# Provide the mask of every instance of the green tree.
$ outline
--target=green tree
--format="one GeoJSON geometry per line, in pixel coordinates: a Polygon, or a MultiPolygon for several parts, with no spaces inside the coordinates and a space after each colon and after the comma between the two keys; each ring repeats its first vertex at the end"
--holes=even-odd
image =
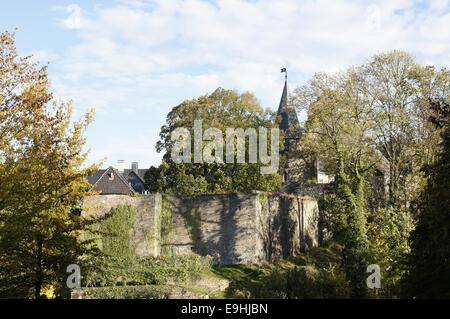
{"type": "Polygon", "coordinates": [[[435,162],[424,167],[424,171],[427,177],[427,185],[413,207],[418,219],[416,228],[411,235],[411,246],[412,250],[409,260],[410,269],[404,280],[404,292],[406,297],[425,298],[450,298],[450,289],[449,285],[450,279],[450,215],[449,211],[450,203],[450,107],[449,103],[441,100],[434,100],[431,104],[432,114],[431,121],[441,133],[440,151],[435,162]]]}
{"type": "Polygon", "coordinates": [[[411,232],[414,228],[414,222],[411,214],[397,211],[392,207],[384,208],[381,207],[371,211],[368,217],[368,234],[370,253],[370,259],[373,264],[379,264],[382,275],[381,289],[374,290],[372,296],[387,298],[397,298],[401,296],[401,287],[400,282],[406,271],[407,261],[408,256],[411,250],[408,240],[411,232]]]}
{"type": "Polygon", "coordinates": [[[449,97],[450,89],[450,72],[444,68],[438,71],[432,66],[420,66],[410,54],[400,51],[392,51],[375,55],[371,60],[361,66],[360,77],[364,83],[361,87],[361,94],[371,103],[374,124],[371,136],[374,145],[382,152],[389,164],[389,185],[388,204],[398,210],[408,211],[409,204],[417,193],[416,188],[421,186],[422,182],[420,168],[433,159],[436,147],[436,137],[430,128],[427,120],[429,116],[429,98],[449,97]]]}
{"type": "Polygon", "coordinates": [[[90,185],[84,177],[98,167],[93,165],[87,168],[83,166],[86,156],[82,149],[85,141],[82,135],[87,125],[92,121],[93,113],[89,112],[80,121],[71,122],[71,104],[52,102],[53,97],[49,90],[46,68],[38,69],[36,65],[29,62],[30,57],[20,58],[14,46],[14,35],[6,32],[0,35],[0,210],[0,297],[40,298],[42,289],[50,287],[60,288],[64,285],[65,268],[68,264],[78,262],[80,257],[98,252],[90,241],[81,241],[79,235],[84,231],[88,231],[95,219],[82,217],[74,212],[79,209],[83,198],[89,195],[90,185]]]}
{"type": "Polygon", "coordinates": [[[337,229],[344,244],[343,257],[347,278],[350,282],[351,296],[355,298],[361,298],[366,297],[366,287],[365,282],[368,250],[367,235],[367,208],[364,193],[367,174],[374,165],[376,158],[376,154],[368,142],[367,137],[368,133],[372,128],[371,112],[368,104],[361,100],[360,91],[361,83],[356,70],[352,69],[345,73],[332,76],[317,74],[308,84],[296,90],[296,98],[300,108],[307,110],[308,118],[305,124],[305,132],[301,141],[304,149],[321,158],[329,172],[336,176],[332,191],[324,199],[321,205],[325,210],[325,214],[336,217],[331,222],[337,227],[330,230],[337,229]]]}
{"type": "Polygon", "coordinates": [[[383,275],[383,282],[380,296],[399,296],[399,282],[405,272],[406,257],[410,250],[407,239],[414,226],[410,207],[426,184],[426,179],[421,168],[435,161],[438,148],[439,132],[429,122],[431,98],[448,98],[450,86],[450,73],[444,68],[438,70],[433,66],[422,66],[409,54],[399,50],[375,55],[372,59],[362,65],[360,75],[364,82],[361,93],[365,98],[371,101],[374,123],[373,130],[369,136],[372,145],[382,152],[388,165],[388,192],[384,200],[373,196],[376,186],[370,185],[367,190],[368,194],[366,199],[370,204],[371,209],[368,216],[369,237],[371,245],[371,260],[380,265],[383,275]]]}
{"type": "MultiPolygon", "coordinates": [[[[279,188],[281,183],[280,175],[276,174],[261,174],[260,167],[267,166],[258,159],[255,163],[249,163],[249,139],[245,138],[245,163],[237,163],[237,147],[234,148],[234,163],[226,163],[225,158],[223,163],[194,163],[193,157],[194,149],[194,143],[192,143],[191,163],[175,163],[171,157],[171,153],[174,145],[170,135],[178,128],[186,128],[190,131],[191,137],[195,137],[193,130],[195,120],[202,120],[202,128],[204,133],[207,128],[218,128],[222,133],[224,158],[226,153],[226,128],[255,129],[257,133],[260,127],[265,127],[270,135],[270,128],[278,128],[275,114],[262,108],[253,94],[249,93],[240,94],[235,91],[218,88],[212,94],[202,96],[197,99],[185,101],[171,110],[167,117],[167,124],[162,126],[160,134],[161,139],[157,144],[157,152],[164,151],[163,162],[158,168],[152,167],[147,173],[145,177],[146,182],[151,191],[172,192],[181,194],[192,195],[210,193],[239,192],[246,192],[254,189],[269,191],[279,188]]],[[[202,145],[202,151],[208,143],[203,140],[202,145]]],[[[271,146],[269,135],[268,142],[268,150],[271,146]]],[[[237,138],[232,142],[237,145],[237,138]]],[[[282,136],[280,136],[280,148],[281,147],[282,136]]]]}
{"type": "Polygon", "coordinates": [[[346,73],[333,76],[318,74],[305,86],[296,90],[296,102],[309,112],[302,141],[303,152],[306,157],[319,158],[331,174],[336,176],[330,192],[324,195],[321,204],[323,212],[323,225],[333,233],[334,238],[344,242],[344,256],[348,250],[351,255],[362,257],[353,260],[353,271],[348,269],[347,276],[356,276],[354,282],[364,284],[361,261],[364,254],[356,253],[365,250],[368,254],[371,263],[378,263],[391,283],[385,293],[399,293],[395,286],[404,272],[404,256],[410,251],[406,239],[413,228],[409,207],[411,203],[417,196],[425,181],[419,169],[422,165],[434,160],[437,148],[437,132],[428,123],[430,97],[448,97],[450,85],[449,73],[446,69],[436,70],[431,66],[424,67],[416,63],[413,57],[403,52],[395,51],[376,55],[366,63],[348,69],[346,73]],[[377,185],[377,173],[380,169],[388,183],[388,193],[384,194],[383,182],[377,185]],[[387,171],[381,164],[387,162],[387,171]],[[371,243],[367,247],[367,235],[371,243]],[[376,193],[381,194],[380,198],[375,197],[376,193]]]}

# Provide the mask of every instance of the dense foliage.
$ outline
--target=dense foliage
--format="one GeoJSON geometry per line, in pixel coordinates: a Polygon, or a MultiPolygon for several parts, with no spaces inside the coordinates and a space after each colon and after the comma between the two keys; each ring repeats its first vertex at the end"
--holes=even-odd
{"type": "MultiPolygon", "coordinates": [[[[252,127],[257,130],[261,127],[267,128],[270,133],[270,128],[277,128],[276,116],[271,112],[263,110],[252,93],[239,94],[235,91],[219,88],[210,94],[202,96],[197,99],[185,101],[171,110],[167,117],[167,124],[162,127],[160,134],[161,139],[156,146],[158,151],[165,151],[162,164],[158,167],[151,167],[144,178],[151,192],[171,192],[188,195],[212,193],[244,192],[256,189],[269,191],[279,188],[281,180],[279,174],[261,174],[260,167],[268,165],[262,163],[259,157],[256,163],[249,163],[249,142],[247,137],[245,144],[245,163],[236,163],[236,146],[234,150],[234,163],[226,163],[225,158],[222,163],[194,163],[193,159],[188,163],[175,163],[171,157],[171,152],[175,142],[171,140],[171,133],[178,128],[185,128],[189,130],[192,138],[194,137],[193,129],[195,120],[203,120],[202,127],[204,131],[209,128],[216,128],[222,131],[224,141],[226,128],[241,128],[245,130],[252,127]]],[[[208,141],[202,141],[202,150],[204,151],[208,141]]],[[[270,134],[268,138],[268,149],[270,154],[270,134]]],[[[192,143],[192,155],[194,152],[194,143],[192,143]]],[[[226,154],[225,142],[223,153],[226,154]]],[[[237,144],[235,139],[231,142],[237,144]]]]}
{"type": "Polygon", "coordinates": [[[86,268],[90,269],[83,278],[82,287],[104,287],[128,285],[128,286],[149,285],[159,285],[166,284],[170,281],[173,282],[185,280],[196,276],[203,270],[212,266],[212,256],[203,257],[196,255],[188,255],[186,256],[170,256],[148,257],[123,258],[119,257],[102,257],[95,261],[95,268],[86,268]]]}
{"type": "Polygon", "coordinates": [[[14,46],[14,35],[6,32],[0,35],[0,245],[0,297],[40,298],[42,290],[52,287],[57,290],[63,287],[66,266],[71,263],[77,263],[80,257],[94,254],[98,251],[89,242],[80,240],[80,232],[89,231],[90,224],[95,221],[91,218],[84,218],[75,213],[80,207],[82,198],[89,196],[90,185],[84,176],[96,169],[96,166],[84,167],[86,155],[82,150],[86,140],[82,136],[87,126],[93,119],[93,113],[89,112],[80,121],[72,122],[71,117],[72,109],[70,104],[60,103],[54,100],[49,90],[46,67],[40,68],[29,61],[30,57],[19,57],[14,46]]]}
{"type": "Polygon", "coordinates": [[[450,209],[450,107],[449,102],[437,101],[432,102],[432,109],[434,113],[431,118],[431,122],[440,130],[442,138],[441,149],[435,162],[424,167],[425,174],[428,178],[426,186],[413,208],[418,220],[416,228],[412,234],[411,239],[412,252],[409,258],[409,272],[404,281],[404,293],[406,297],[427,298],[450,298],[450,209]]]}
{"type": "Polygon", "coordinates": [[[81,289],[84,294],[83,298],[92,299],[167,299],[170,293],[167,286],[162,286],[150,285],[148,286],[120,286],[98,287],[92,288],[90,287],[81,289]]]}
{"type": "Polygon", "coordinates": [[[342,254],[342,246],[331,243],[319,247],[313,248],[309,251],[297,255],[286,260],[278,260],[271,263],[266,263],[259,265],[232,265],[213,268],[209,273],[231,281],[230,287],[226,292],[225,296],[229,298],[261,298],[276,299],[321,298],[349,298],[349,283],[345,277],[345,272],[341,264],[342,254]]]}
{"type": "Polygon", "coordinates": [[[369,213],[368,222],[368,234],[370,253],[369,258],[371,262],[380,266],[382,277],[382,285],[374,294],[379,297],[390,298],[401,296],[401,290],[400,281],[405,274],[406,270],[408,253],[410,253],[410,246],[408,240],[411,232],[414,228],[414,221],[410,213],[396,212],[392,207],[376,209],[369,213]]]}
{"type": "Polygon", "coordinates": [[[135,257],[134,247],[131,247],[130,240],[130,234],[135,221],[135,210],[129,205],[127,206],[120,206],[112,208],[106,218],[100,222],[98,229],[102,232],[101,243],[102,250],[105,255],[120,257],[128,260],[135,257]]]}
{"type": "Polygon", "coordinates": [[[394,51],[376,55],[368,62],[335,75],[316,74],[308,84],[296,90],[295,97],[299,108],[307,111],[308,117],[304,127],[305,131],[301,141],[305,157],[319,158],[324,164],[327,171],[335,177],[335,181],[324,195],[320,203],[323,214],[322,225],[332,233],[335,240],[344,244],[343,261],[350,284],[352,297],[367,297],[365,280],[367,265],[378,263],[383,271],[383,288],[380,295],[399,296],[398,282],[405,273],[405,259],[410,250],[407,239],[413,227],[410,205],[416,199],[425,180],[420,168],[435,159],[439,141],[438,131],[429,125],[428,118],[430,111],[429,97],[449,99],[450,73],[445,69],[437,70],[417,64],[412,56],[404,52],[394,51]]]}

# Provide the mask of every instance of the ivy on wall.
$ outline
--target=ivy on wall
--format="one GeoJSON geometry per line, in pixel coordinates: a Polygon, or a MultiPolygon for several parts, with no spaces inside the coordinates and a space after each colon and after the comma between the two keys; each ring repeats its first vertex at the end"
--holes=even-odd
{"type": "MultiPolygon", "coordinates": [[[[131,205],[113,207],[105,218],[96,227],[101,235],[99,239],[104,255],[85,261],[82,266],[83,270],[82,287],[106,287],[103,289],[90,291],[89,295],[94,294],[94,297],[114,296],[118,298],[136,297],[137,298],[152,297],[155,291],[151,288],[150,290],[134,290],[129,286],[158,285],[165,285],[169,280],[176,281],[182,281],[195,276],[204,269],[211,267],[212,256],[202,257],[198,255],[178,256],[173,255],[171,249],[173,229],[173,218],[169,199],[163,195],[159,199],[157,226],[157,234],[150,230],[146,237],[147,241],[157,236],[159,253],[158,257],[149,256],[143,257],[137,255],[131,242],[137,214],[131,205]],[[122,288],[116,286],[124,286],[122,288]]],[[[155,296],[164,297],[157,290],[155,296]]]]}
{"type": "Polygon", "coordinates": [[[130,234],[134,226],[136,213],[132,206],[128,205],[114,207],[110,211],[110,217],[105,219],[100,223],[99,230],[106,234],[101,236],[102,245],[102,249],[105,254],[109,256],[124,258],[129,259],[135,257],[135,247],[132,247],[130,241],[130,234]]]}
{"type": "Polygon", "coordinates": [[[269,195],[265,193],[258,193],[257,196],[257,198],[259,202],[261,205],[261,206],[263,210],[266,205],[267,204],[269,195]]]}
{"type": "Polygon", "coordinates": [[[173,231],[173,217],[172,212],[170,207],[170,203],[165,194],[161,194],[160,197],[158,211],[158,223],[157,227],[158,231],[158,254],[164,256],[168,256],[172,255],[171,243],[173,231]]]}

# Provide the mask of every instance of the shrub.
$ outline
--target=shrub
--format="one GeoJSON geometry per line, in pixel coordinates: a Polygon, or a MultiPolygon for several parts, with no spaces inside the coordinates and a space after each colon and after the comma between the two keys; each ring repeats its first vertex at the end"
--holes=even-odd
{"type": "Polygon", "coordinates": [[[114,286],[112,287],[88,288],[83,288],[84,296],[83,298],[88,299],[167,299],[169,295],[169,291],[166,287],[152,286],[124,286],[122,287],[114,286]]]}
{"type": "Polygon", "coordinates": [[[159,285],[164,284],[171,280],[174,281],[180,281],[197,276],[203,270],[211,267],[213,257],[209,256],[204,257],[196,255],[188,255],[186,256],[146,257],[136,257],[132,259],[123,257],[100,257],[96,262],[96,267],[85,267],[89,270],[83,278],[82,285],[86,287],[99,287],[123,285],[159,285]]]}

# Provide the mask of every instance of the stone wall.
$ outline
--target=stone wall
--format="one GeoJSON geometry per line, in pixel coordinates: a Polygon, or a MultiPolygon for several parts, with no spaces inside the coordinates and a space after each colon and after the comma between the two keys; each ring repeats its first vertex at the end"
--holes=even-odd
{"type": "Polygon", "coordinates": [[[258,230],[261,248],[261,259],[270,261],[277,258],[286,258],[293,255],[298,251],[303,251],[319,244],[319,214],[317,202],[314,198],[280,194],[259,194],[258,207],[259,212],[258,217],[258,230]]]}
{"type": "Polygon", "coordinates": [[[82,217],[91,214],[98,216],[102,216],[110,211],[111,208],[123,205],[130,205],[135,209],[136,213],[135,221],[133,229],[130,235],[130,241],[132,245],[136,250],[136,254],[140,256],[154,256],[158,254],[157,221],[158,214],[161,197],[159,194],[149,194],[151,195],[139,196],[117,195],[98,195],[92,196],[86,199],[83,205],[85,209],[82,213],[82,217]]]}
{"type": "Polygon", "coordinates": [[[317,203],[315,199],[308,197],[270,193],[252,193],[250,194],[238,194],[208,195],[192,198],[155,194],[134,196],[118,195],[95,195],[86,200],[85,206],[92,208],[83,212],[83,215],[90,214],[102,215],[118,205],[132,205],[136,211],[135,225],[130,234],[130,242],[136,249],[137,255],[143,256],[165,254],[188,254],[193,253],[216,256],[222,264],[249,264],[291,256],[297,251],[309,248],[318,244],[319,236],[317,203]],[[166,229],[170,228],[170,232],[161,232],[163,222],[166,229]]]}
{"type": "Polygon", "coordinates": [[[194,199],[172,197],[168,199],[171,204],[174,221],[174,233],[171,241],[174,254],[184,254],[193,252],[203,255],[207,254],[215,256],[219,255],[221,263],[227,264],[236,263],[252,263],[259,254],[255,245],[258,241],[258,235],[255,231],[255,221],[257,217],[256,196],[252,194],[230,195],[205,195],[194,199]]]}

